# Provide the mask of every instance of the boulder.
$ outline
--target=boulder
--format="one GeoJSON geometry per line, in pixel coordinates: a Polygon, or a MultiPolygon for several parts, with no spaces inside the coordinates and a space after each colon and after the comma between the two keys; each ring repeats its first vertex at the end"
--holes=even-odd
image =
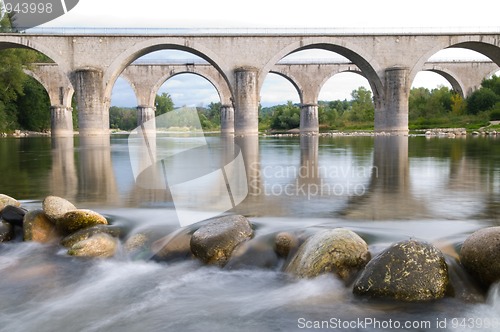
{"type": "Polygon", "coordinates": [[[346,282],[370,260],[370,255],[366,242],[354,232],[350,230],[342,228],[335,229],[328,229],[320,231],[307,239],[300,247],[285,269],[286,272],[302,278],[312,278],[324,273],[333,272],[346,282]]]}
{"type": "Polygon", "coordinates": [[[0,194],[0,212],[7,206],[9,205],[17,207],[20,207],[20,202],[13,198],[9,196],[4,194],[0,194]]]}
{"type": "Polygon", "coordinates": [[[5,221],[15,226],[22,227],[23,227],[23,220],[27,210],[23,209],[23,208],[12,205],[6,205],[0,213],[0,217],[5,221]]]}
{"type": "Polygon", "coordinates": [[[13,239],[14,237],[14,230],[12,225],[4,221],[0,221],[0,243],[3,242],[7,242],[13,239]]]}
{"type": "Polygon", "coordinates": [[[78,209],[67,212],[61,217],[59,217],[56,221],[57,228],[64,234],[70,234],[79,230],[101,224],[106,226],[108,223],[106,218],[100,214],[91,210],[83,209],[78,209]]]}
{"type": "Polygon", "coordinates": [[[205,263],[210,264],[216,264],[220,266],[224,266],[228,260],[235,247],[241,243],[249,239],[253,236],[253,231],[250,222],[244,216],[238,215],[231,215],[212,219],[193,233],[190,242],[191,251],[195,256],[205,263]]]}
{"type": "Polygon", "coordinates": [[[98,233],[86,239],[75,244],[68,250],[68,254],[73,256],[86,257],[94,257],[105,258],[112,257],[117,252],[118,246],[118,241],[110,235],[103,233],[98,233]]]}
{"type": "Polygon", "coordinates": [[[495,282],[500,280],[500,227],[490,227],[478,230],[469,236],[464,242],[460,251],[460,260],[465,269],[484,286],[488,286],[495,282]]]}
{"type": "Polygon", "coordinates": [[[409,240],[396,243],[379,254],[369,262],[355,283],[353,290],[354,294],[378,298],[394,299],[409,302],[416,302],[433,300],[443,298],[446,294],[449,283],[448,268],[443,254],[431,244],[422,241],[409,240]]]}
{"type": "Polygon", "coordinates": [[[290,252],[295,249],[299,246],[299,239],[294,234],[287,232],[280,232],[275,236],[274,245],[274,250],[280,257],[287,258],[290,252]]]}
{"type": "Polygon", "coordinates": [[[48,217],[43,210],[32,210],[27,213],[24,217],[23,226],[24,237],[24,241],[33,241],[43,243],[53,242],[60,237],[59,236],[55,225],[48,217]]]}
{"type": "Polygon", "coordinates": [[[280,262],[278,256],[273,247],[272,240],[266,237],[262,237],[256,238],[244,242],[240,245],[236,247],[232,253],[230,258],[224,268],[229,270],[255,268],[264,269],[272,269],[277,268],[280,262]]]}
{"type": "Polygon", "coordinates": [[[193,255],[191,251],[190,242],[192,236],[187,229],[183,229],[178,232],[169,235],[154,242],[151,247],[152,252],[154,255],[152,260],[159,261],[172,261],[188,259],[193,255]]]}
{"type": "Polygon", "coordinates": [[[120,237],[120,229],[112,226],[99,224],[99,225],[94,226],[82,229],[72,234],[65,237],[61,240],[61,245],[67,248],[71,248],[76,243],[87,239],[92,236],[96,234],[103,233],[110,235],[113,237],[120,237]]]}
{"type": "Polygon", "coordinates": [[[42,206],[43,210],[47,216],[53,220],[56,220],[61,217],[66,213],[73,210],[78,209],[72,203],[63,198],[56,196],[48,196],[42,201],[42,206]]]}

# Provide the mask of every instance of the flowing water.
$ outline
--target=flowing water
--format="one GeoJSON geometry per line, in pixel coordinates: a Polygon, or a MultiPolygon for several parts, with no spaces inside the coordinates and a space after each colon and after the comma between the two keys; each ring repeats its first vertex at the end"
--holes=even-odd
{"type": "MultiPolygon", "coordinates": [[[[273,268],[242,266],[224,269],[203,265],[195,260],[162,263],[129,255],[122,249],[113,259],[97,260],[70,257],[58,246],[17,242],[0,244],[0,331],[289,331],[320,327],[325,330],[366,331],[401,330],[497,331],[500,323],[500,289],[497,284],[484,292],[465,274],[456,259],[460,245],[469,234],[480,228],[499,224],[500,182],[500,139],[492,137],[469,137],[461,139],[410,137],[262,137],[236,140],[245,160],[249,194],[232,212],[246,215],[256,226],[255,242],[281,231],[311,232],[323,228],[346,227],[358,233],[369,245],[372,256],[396,241],[415,238],[431,242],[445,253],[456,294],[431,303],[415,304],[373,300],[352,296],[352,288],[329,274],[308,280],[296,280],[280,271],[281,262],[273,268]]],[[[79,207],[94,209],[131,234],[147,229],[155,229],[159,237],[180,229],[170,193],[160,190],[148,190],[135,185],[126,136],[112,136],[110,141],[92,138],[68,138],[51,140],[47,138],[0,139],[0,192],[19,199],[27,209],[40,208],[42,199],[49,194],[64,197],[79,207]]]]}

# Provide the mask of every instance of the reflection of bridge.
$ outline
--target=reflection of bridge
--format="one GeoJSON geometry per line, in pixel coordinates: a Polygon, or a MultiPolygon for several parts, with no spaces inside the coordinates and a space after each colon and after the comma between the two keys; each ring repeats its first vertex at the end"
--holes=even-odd
{"type": "MultiPolygon", "coordinates": [[[[80,134],[85,135],[100,135],[108,133],[109,125],[108,112],[112,88],[116,80],[133,61],[148,53],[164,49],[182,50],[199,56],[211,64],[221,78],[220,89],[228,92],[221,101],[228,115],[224,120],[232,121],[234,111],[234,132],[238,135],[256,134],[258,129],[258,116],[259,92],[267,74],[272,71],[283,57],[298,51],[310,49],[322,49],[338,53],[352,62],[368,81],[373,92],[375,107],[375,127],[376,131],[408,132],[408,96],[412,81],[417,73],[426,69],[426,63],[430,56],[445,48],[464,48],[474,50],[488,57],[496,64],[500,65],[500,35],[496,33],[384,34],[363,34],[359,35],[306,33],[302,34],[257,34],[235,35],[231,34],[175,35],[79,35],[75,36],[57,35],[1,34],[0,39],[0,49],[15,47],[27,47],[41,52],[51,58],[59,67],[58,83],[45,81],[45,85],[52,85],[50,93],[52,105],[54,132],[63,135],[71,132],[71,97],[76,90],[79,113],[80,134]]],[[[301,97],[303,131],[317,131],[317,91],[323,79],[329,75],[321,71],[319,78],[309,77],[309,81],[290,77],[295,72],[280,72],[295,83],[301,97]]],[[[456,77],[449,71],[451,67],[436,67],[431,69],[451,80],[454,87],[461,86],[462,93],[467,94],[469,88],[478,83],[467,83],[466,79],[473,70],[456,77]]],[[[146,119],[154,115],[153,104],[145,104],[141,118],[146,119]]]]}

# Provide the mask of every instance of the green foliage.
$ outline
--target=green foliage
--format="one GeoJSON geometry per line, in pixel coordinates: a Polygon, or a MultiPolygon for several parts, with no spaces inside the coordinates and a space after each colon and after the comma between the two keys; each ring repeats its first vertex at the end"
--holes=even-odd
{"type": "Polygon", "coordinates": [[[16,102],[16,105],[18,113],[18,122],[21,128],[26,130],[43,132],[50,129],[51,125],[50,104],[49,96],[43,86],[33,78],[29,78],[24,85],[23,95],[19,96],[16,102]]]}
{"type": "Polygon", "coordinates": [[[482,87],[471,94],[467,100],[467,110],[469,114],[477,114],[482,111],[487,111],[491,110],[496,103],[500,101],[500,95],[497,95],[494,91],[489,88],[482,87]]]}
{"type": "Polygon", "coordinates": [[[121,108],[116,106],[112,106],[109,111],[110,119],[110,125],[111,129],[118,129],[128,131],[135,129],[137,126],[137,108],[121,108]]]}
{"type": "Polygon", "coordinates": [[[490,120],[493,121],[500,121],[500,102],[497,102],[493,107],[493,108],[490,113],[490,120]]]}
{"type": "Polygon", "coordinates": [[[10,131],[19,128],[17,107],[15,103],[19,97],[24,95],[24,87],[29,77],[24,73],[23,69],[30,66],[38,57],[38,53],[32,50],[20,49],[8,49],[0,51],[0,119],[4,119],[0,123],[0,131],[10,131]]]}
{"type": "Polygon", "coordinates": [[[156,115],[157,116],[161,115],[173,110],[174,108],[174,104],[169,94],[167,93],[162,93],[161,95],[157,95],[155,99],[156,115]]]}
{"type": "Polygon", "coordinates": [[[298,128],[300,124],[300,108],[292,103],[290,100],[286,105],[281,105],[276,107],[272,115],[270,125],[271,129],[280,130],[287,130],[291,129],[298,128]]]}

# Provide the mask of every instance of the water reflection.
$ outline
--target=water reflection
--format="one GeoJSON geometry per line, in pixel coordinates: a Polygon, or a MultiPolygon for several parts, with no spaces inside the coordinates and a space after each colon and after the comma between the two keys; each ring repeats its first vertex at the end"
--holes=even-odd
{"type": "Polygon", "coordinates": [[[111,158],[111,146],[109,137],[101,137],[81,136],[79,140],[78,198],[77,201],[81,201],[93,205],[97,203],[104,205],[115,205],[119,202],[120,196],[117,188],[115,176],[111,158]]]}
{"type": "Polygon", "coordinates": [[[52,158],[52,166],[49,178],[49,185],[51,194],[57,196],[64,197],[71,201],[75,201],[78,193],[78,181],[77,168],[75,164],[74,136],[70,137],[53,137],[51,142],[52,146],[52,150],[51,154],[52,158]]]}
{"type": "MultiPolygon", "coordinates": [[[[422,137],[334,137],[303,136],[295,138],[207,136],[209,142],[219,141],[221,166],[230,163],[240,149],[244,159],[249,196],[233,211],[251,216],[329,217],[340,215],[350,219],[371,220],[428,218],[462,219],[467,218],[499,220],[500,194],[500,140],[492,138],[442,139],[426,139],[422,137]]],[[[88,137],[44,138],[0,139],[0,192],[24,200],[39,200],[50,194],[65,197],[79,206],[92,206],[96,207],[118,206],[129,207],[157,205],[173,209],[172,197],[167,188],[147,189],[137,184],[134,178],[127,143],[127,136],[113,136],[107,139],[88,137]]],[[[198,167],[195,157],[189,167],[198,167]]]]}
{"type": "Polygon", "coordinates": [[[376,136],[374,140],[373,167],[370,180],[365,192],[363,195],[356,195],[351,198],[346,208],[339,213],[346,217],[354,219],[383,220],[419,218],[427,215],[426,205],[413,195],[411,189],[409,158],[408,155],[408,137],[402,136],[376,136]]]}

